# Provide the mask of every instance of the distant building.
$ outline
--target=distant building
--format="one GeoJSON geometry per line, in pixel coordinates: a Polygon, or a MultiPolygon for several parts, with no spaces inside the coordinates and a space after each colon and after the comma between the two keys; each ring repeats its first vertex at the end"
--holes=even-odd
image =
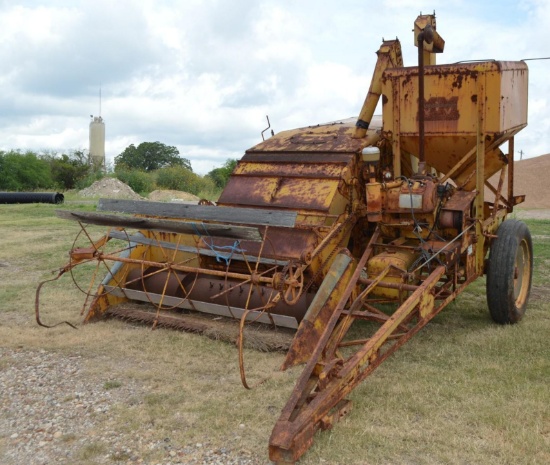
{"type": "Polygon", "coordinates": [[[89,133],[89,152],[91,161],[95,169],[102,169],[104,172],[106,168],[105,161],[105,124],[101,116],[95,116],[91,115],[92,121],[90,122],[89,133]]]}

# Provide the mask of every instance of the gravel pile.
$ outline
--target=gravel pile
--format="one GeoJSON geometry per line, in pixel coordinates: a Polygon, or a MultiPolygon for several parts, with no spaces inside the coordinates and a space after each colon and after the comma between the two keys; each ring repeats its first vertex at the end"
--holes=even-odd
{"type": "Polygon", "coordinates": [[[78,192],[78,195],[84,197],[95,197],[114,198],[136,200],[144,199],[140,195],[135,192],[126,184],[115,178],[106,177],[95,182],[87,188],[83,189],[78,192]]]}
{"type": "Polygon", "coordinates": [[[1,465],[92,464],[134,464],[169,465],[186,464],[249,465],[265,465],[272,462],[255,458],[241,451],[233,451],[229,448],[210,448],[208,444],[197,443],[181,447],[173,445],[170,438],[155,439],[154,431],[145,425],[138,431],[114,431],[116,405],[138,404],[146,389],[136,383],[99,380],[94,381],[86,371],[84,360],[80,355],[67,355],[42,351],[28,351],[0,348],[0,461],[1,465]],[[152,455],[156,457],[153,461],[144,458],[152,455]]]}

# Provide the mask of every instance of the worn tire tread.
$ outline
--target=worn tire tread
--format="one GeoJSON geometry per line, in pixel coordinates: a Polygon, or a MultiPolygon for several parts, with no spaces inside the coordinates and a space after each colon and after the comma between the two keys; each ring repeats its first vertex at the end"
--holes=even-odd
{"type": "Polygon", "coordinates": [[[529,287],[530,289],[533,263],[532,241],[530,233],[525,223],[514,219],[508,219],[501,224],[497,232],[498,237],[493,242],[490,249],[487,277],[487,301],[491,317],[498,324],[513,324],[518,322],[524,315],[528,299],[528,294],[523,305],[519,309],[515,303],[513,278],[516,254],[523,238],[527,240],[530,257],[530,272],[529,287]]]}
{"type": "Polygon", "coordinates": [[[498,238],[493,241],[489,255],[489,263],[487,273],[487,302],[492,319],[498,324],[511,324],[516,323],[523,317],[529,296],[529,291],[522,306],[517,308],[514,297],[514,281],[513,276],[516,256],[522,240],[526,239],[530,255],[529,290],[531,286],[531,277],[533,270],[533,245],[530,232],[525,222],[511,219],[503,222],[498,229],[498,238]]]}

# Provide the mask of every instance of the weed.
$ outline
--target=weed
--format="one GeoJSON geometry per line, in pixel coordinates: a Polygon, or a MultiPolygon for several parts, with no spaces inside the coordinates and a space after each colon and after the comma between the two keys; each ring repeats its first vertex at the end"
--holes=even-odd
{"type": "Polygon", "coordinates": [[[81,448],[78,453],[79,458],[83,460],[89,460],[94,458],[107,452],[107,448],[104,444],[97,442],[90,442],[81,448]]]}
{"type": "Polygon", "coordinates": [[[121,382],[117,380],[109,380],[105,382],[103,386],[105,390],[109,390],[118,388],[122,386],[122,382],[121,382]]]}

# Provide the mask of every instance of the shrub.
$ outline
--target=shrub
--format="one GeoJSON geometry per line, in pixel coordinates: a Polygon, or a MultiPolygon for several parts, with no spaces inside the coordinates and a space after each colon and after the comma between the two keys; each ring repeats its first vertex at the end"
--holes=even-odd
{"type": "Polygon", "coordinates": [[[195,195],[199,193],[201,186],[201,177],[189,170],[183,167],[177,166],[160,169],[156,171],[156,182],[158,187],[166,189],[184,191],[195,195]]]}
{"type": "Polygon", "coordinates": [[[210,171],[206,176],[211,179],[219,188],[224,188],[228,181],[238,162],[236,159],[228,159],[222,167],[216,168],[210,171]]]}
{"type": "Polygon", "coordinates": [[[196,194],[198,197],[214,201],[218,199],[221,193],[222,189],[216,185],[216,184],[209,176],[205,176],[200,179],[200,186],[199,190],[196,194]]]}
{"type": "Polygon", "coordinates": [[[48,162],[38,157],[35,153],[28,151],[23,154],[20,151],[12,151],[6,152],[0,152],[0,189],[11,191],[21,191],[43,189],[50,189],[54,187],[54,182],[51,175],[50,166],[48,162]]]}
{"type": "Polygon", "coordinates": [[[70,155],[63,154],[59,157],[55,156],[50,156],[43,158],[50,163],[51,174],[53,179],[59,188],[64,189],[72,189],[76,187],[78,182],[88,176],[91,169],[85,158],[76,156],[74,154],[70,155]]]}
{"type": "Polygon", "coordinates": [[[117,169],[115,172],[115,177],[126,184],[137,193],[143,194],[147,194],[155,189],[155,178],[154,174],[144,172],[144,171],[128,169],[117,169]]]}

